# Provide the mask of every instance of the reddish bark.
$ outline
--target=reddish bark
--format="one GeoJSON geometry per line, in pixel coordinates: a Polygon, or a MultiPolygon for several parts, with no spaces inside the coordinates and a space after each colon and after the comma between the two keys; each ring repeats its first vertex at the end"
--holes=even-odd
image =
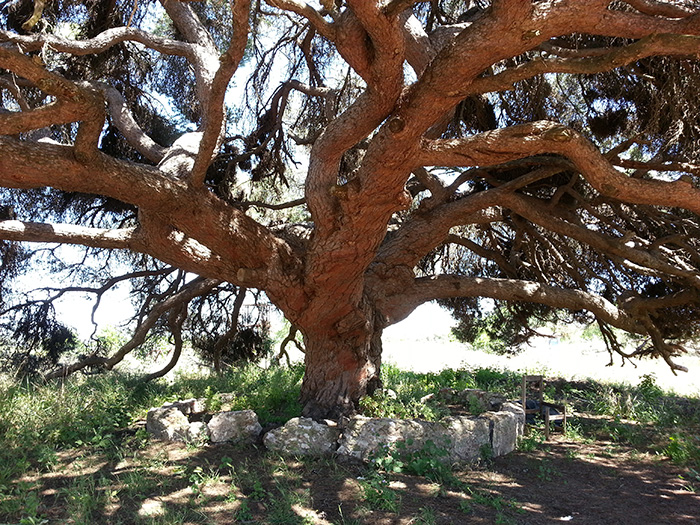
{"type": "Polygon", "coordinates": [[[381,361],[381,331],[366,330],[348,337],[338,334],[324,333],[320,331],[312,331],[305,334],[305,344],[306,350],[305,359],[306,371],[302,385],[301,396],[304,416],[316,419],[334,419],[352,413],[357,409],[359,400],[365,395],[370,395],[382,384],[379,376],[381,361]]]}

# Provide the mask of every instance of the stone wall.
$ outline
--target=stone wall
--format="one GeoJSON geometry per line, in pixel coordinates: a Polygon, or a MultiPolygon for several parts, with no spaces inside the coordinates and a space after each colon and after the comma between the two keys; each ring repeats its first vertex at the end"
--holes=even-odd
{"type": "MultiPolygon", "coordinates": [[[[445,461],[451,463],[471,463],[486,455],[501,456],[514,450],[523,431],[525,416],[519,404],[499,402],[496,410],[486,411],[477,416],[451,416],[436,422],[355,416],[338,424],[334,422],[319,423],[307,418],[293,418],[284,425],[266,432],[261,440],[269,450],[292,456],[309,455],[343,455],[367,461],[402,442],[405,452],[420,451],[430,441],[438,448],[446,451],[445,461]]],[[[202,418],[204,411],[204,401],[192,399],[168,404],[148,411],[147,429],[156,439],[192,442],[256,442],[261,438],[262,429],[255,414],[252,410],[219,412],[208,418],[202,418]],[[188,418],[200,419],[192,422],[188,418]]]]}

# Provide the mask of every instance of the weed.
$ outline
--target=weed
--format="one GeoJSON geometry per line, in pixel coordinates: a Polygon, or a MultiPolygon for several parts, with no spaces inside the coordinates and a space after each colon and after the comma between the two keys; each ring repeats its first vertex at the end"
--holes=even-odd
{"type": "Polygon", "coordinates": [[[24,517],[19,521],[19,525],[44,525],[49,523],[49,521],[45,519],[33,517],[24,517]]]}
{"type": "Polygon", "coordinates": [[[478,397],[474,395],[469,395],[467,402],[467,408],[470,414],[478,416],[486,411],[486,409],[482,401],[478,399],[478,397]]]}
{"type": "Polygon", "coordinates": [[[236,522],[244,523],[253,521],[253,516],[251,511],[247,500],[243,499],[238,501],[240,502],[233,516],[236,522]]]}
{"type": "Polygon", "coordinates": [[[227,470],[231,472],[234,472],[233,459],[227,456],[225,456],[220,459],[220,463],[219,468],[221,470],[227,470]]]}
{"type": "Polygon", "coordinates": [[[375,471],[371,471],[367,477],[359,479],[360,484],[363,494],[363,498],[370,508],[374,510],[382,510],[394,513],[398,513],[401,499],[399,494],[393,489],[389,487],[387,478],[375,471]]]}
{"type": "Polygon", "coordinates": [[[473,507],[471,503],[467,500],[461,500],[458,505],[460,510],[465,513],[470,515],[473,511],[473,507]]]}
{"type": "MultiPolygon", "coordinates": [[[[393,447],[384,447],[372,458],[372,462],[376,468],[388,472],[413,474],[424,477],[437,482],[446,482],[451,480],[455,477],[446,462],[448,454],[447,450],[438,446],[431,440],[427,440],[419,450],[410,450],[414,442],[410,439],[405,442],[399,442],[393,447]]],[[[449,440],[444,444],[449,447],[449,440]]]]}
{"type": "Polygon", "coordinates": [[[0,515],[21,515],[27,519],[39,519],[39,509],[41,501],[35,486],[26,482],[20,482],[13,485],[0,485],[0,515]]]}
{"type": "Polygon", "coordinates": [[[674,433],[668,437],[668,443],[662,452],[675,463],[681,465],[696,465],[700,468],[700,438],[697,436],[689,436],[678,433],[674,433]]]}
{"type": "Polygon", "coordinates": [[[414,519],[413,523],[417,524],[426,525],[431,525],[435,524],[437,519],[436,514],[434,509],[430,507],[422,507],[418,516],[414,519]]]}
{"type": "Polygon", "coordinates": [[[499,525],[514,525],[516,522],[514,518],[503,513],[497,513],[494,524],[499,525]]]}
{"type": "Polygon", "coordinates": [[[103,502],[97,488],[96,482],[93,476],[87,475],[78,477],[65,489],[63,489],[67,508],[67,513],[72,519],[74,523],[87,525],[94,522],[92,515],[102,506],[103,502]]]}
{"type": "Polygon", "coordinates": [[[248,496],[252,500],[257,501],[261,501],[267,498],[268,492],[264,488],[260,480],[255,480],[248,496]]]}
{"type": "Polygon", "coordinates": [[[541,461],[538,466],[537,473],[537,478],[543,481],[549,482],[553,481],[556,477],[560,476],[560,472],[557,469],[547,462],[541,461]]]}
{"type": "Polygon", "coordinates": [[[534,429],[530,429],[528,433],[520,438],[518,445],[518,449],[525,452],[531,452],[539,448],[545,441],[544,435],[541,431],[534,429]]]}
{"type": "Polygon", "coordinates": [[[221,410],[222,406],[222,402],[220,394],[213,389],[211,386],[207,386],[204,393],[206,401],[205,400],[206,409],[211,412],[217,412],[221,410]]]}
{"type": "Polygon", "coordinates": [[[574,460],[578,458],[579,454],[577,450],[575,449],[568,449],[566,452],[566,458],[573,461],[574,460]]]}
{"type": "Polygon", "coordinates": [[[492,445],[489,443],[485,443],[480,446],[479,451],[479,460],[481,464],[489,466],[493,464],[494,452],[492,445]]]}

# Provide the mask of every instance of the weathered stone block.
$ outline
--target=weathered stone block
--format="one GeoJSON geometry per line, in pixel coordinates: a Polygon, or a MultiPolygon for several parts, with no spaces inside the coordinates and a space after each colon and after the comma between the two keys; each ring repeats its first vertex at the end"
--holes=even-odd
{"type": "Polygon", "coordinates": [[[172,441],[185,441],[187,438],[187,434],[190,424],[187,418],[179,409],[171,407],[162,407],[160,408],[153,408],[148,411],[147,416],[146,430],[150,433],[157,439],[172,441]]]}
{"type": "Polygon", "coordinates": [[[234,441],[238,442],[245,441],[256,441],[260,434],[262,428],[254,411],[250,410],[244,410],[242,411],[234,411],[220,412],[214,415],[208,425],[212,442],[217,442],[234,441]]]}
{"type": "Polygon", "coordinates": [[[521,405],[516,403],[509,402],[505,402],[502,406],[502,411],[510,412],[514,414],[516,419],[516,433],[518,437],[522,436],[524,431],[525,419],[525,413],[521,405]]]}
{"type": "Polygon", "coordinates": [[[263,442],[266,448],[284,455],[308,455],[319,456],[333,454],[337,448],[340,432],[338,428],[319,423],[307,418],[293,418],[281,427],[271,430],[264,435],[263,442]]]}
{"type": "Polygon", "coordinates": [[[444,419],[439,423],[445,430],[445,436],[450,442],[448,449],[449,455],[447,459],[453,463],[467,463],[477,461],[481,456],[483,445],[490,445],[490,425],[489,420],[483,417],[460,416],[458,417],[449,417],[444,419]]]}
{"type": "Polygon", "coordinates": [[[517,431],[517,418],[516,414],[506,411],[490,412],[482,415],[491,422],[491,444],[493,456],[496,457],[506,454],[516,449],[518,436],[517,431]]]}
{"type": "Polygon", "coordinates": [[[202,422],[194,422],[189,425],[186,435],[186,441],[191,443],[194,442],[205,442],[209,441],[210,437],[210,432],[208,427],[206,423],[202,422]]]}
{"type": "Polygon", "coordinates": [[[185,416],[204,413],[206,410],[205,399],[195,399],[190,399],[166,403],[161,408],[176,408],[182,412],[185,416]]]}
{"type": "Polygon", "coordinates": [[[418,420],[405,420],[385,418],[369,418],[357,416],[351,419],[343,432],[337,454],[352,456],[367,461],[374,455],[380,454],[388,447],[392,447],[399,442],[404,442],[407,451],[420,450],[428,440],[432,440],[437,446],[443,442],[436,423],[418,420]]]}

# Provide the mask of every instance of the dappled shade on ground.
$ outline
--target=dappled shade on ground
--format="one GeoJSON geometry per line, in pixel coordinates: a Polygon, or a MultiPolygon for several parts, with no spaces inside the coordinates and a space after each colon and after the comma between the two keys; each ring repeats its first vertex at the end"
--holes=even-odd
{"type": "Polygon", "coordinates": [[[40,501],[39,509],[50,523],[141,523],[359,523],[395,524],[432,523],[513,523],[542,524],[560,520],[589,524],[696,523],[700,510],[700,497],[693,492],[691,483],[680,478],[678,469],[654,456],[636,453],[628,448],[605,442],[587,443],[563,440],[550,442],[535,451],[514,453],[484,466],[457,472],[455,481],[439,483],[406,474],[384,474],[374,479],[364,464],[323,459],[285,460],[254,446],[240,447],[225,444],[198,448],[180,444],[153,442],[133,451],[125,450],[121,458],[80,449],[60,454],[51,472],[28,474],[17,481],[30,489],[40,501]]]}

